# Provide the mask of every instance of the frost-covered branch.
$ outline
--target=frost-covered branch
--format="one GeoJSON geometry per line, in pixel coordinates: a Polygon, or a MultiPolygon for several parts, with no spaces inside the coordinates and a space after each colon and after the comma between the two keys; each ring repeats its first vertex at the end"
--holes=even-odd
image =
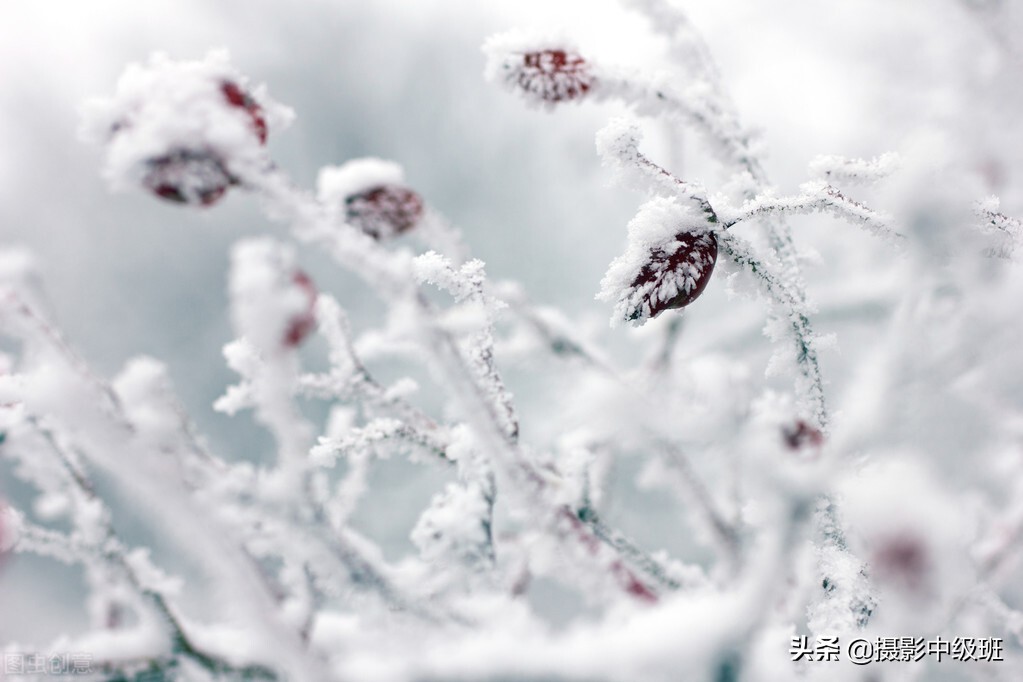
{"type": "Polygon", "coordinates": [[[989,197],[974,204],[974,213],[981,221],[979,228],[984,231],[998,235],[1003,242],[1000,246],[990,250],[989,255],[1004,259],[1015,259],[1015,254],[1023,240],[1023,222],[1015,218],[1006,215],[999,210],[1000,202],[996,197],[989,197]]]}
{"type": "Polygon", "coordinates": [[[849,198],[835,187],[822,181],[813,181],[800,186],[801,194],[791,197],[778,197],[765,193],[745,202],[735,213],[721,211],[720,216],[724,226],[728,228],[740,222],[774,214],[810,215],[817,212],[829,213],[837,217],[859,225],[876,236],[882,237],[897,244],[906,238],[893,229],[891,217],[873,210],[863,204],[849,198]]]}

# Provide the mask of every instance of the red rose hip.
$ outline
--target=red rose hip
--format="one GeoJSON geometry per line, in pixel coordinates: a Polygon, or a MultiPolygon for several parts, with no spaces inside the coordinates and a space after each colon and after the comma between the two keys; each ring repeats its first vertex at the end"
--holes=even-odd
{"type": "Polygon", "coordinates": [[[416,226],[423,214],[423,201],[417,193],[407,188],[394,185],[381,185],[345,198],[345,221],[358,227],[364,232],[377,239],[385,238],[409,231],[416,226]]]}

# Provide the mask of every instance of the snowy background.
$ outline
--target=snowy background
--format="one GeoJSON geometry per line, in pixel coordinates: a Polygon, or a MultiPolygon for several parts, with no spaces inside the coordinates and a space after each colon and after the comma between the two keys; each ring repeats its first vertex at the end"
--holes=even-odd
{"type": "MultiPolygon", "coordinates": [[[[493,279],[518,279],[537,302],[556,306],[607,344],[628,365],[634,337],[656,331],[609,330],[607,306],[593,300],[608,263],[623,249],[625,225],[635,212],[639,196],[609,185],[592,137],[618,109],[610,105],[566,106],[553,114],[528,108],[505,91],[484,82],[481,44],[487,36],[514,26],[565,27],[589,55],[642,67],[655,54],[640,20],[608,0],[493,0],[377,0],[371,3],[246,1],[42,2],[0,4],[0,227],[4,244],[24,244],[37,254],[54,317],[83,356],[104,374],[114,374],[129,358],[142,352],[164,360],[190,414],[222,457],[262,461],[270,444],[246,414],[230,420],[209,407],[233,378],[224,365],[220,347],[231,338],[226,289],[229,244],[243,235],[281,232],[262,217],[253,200],[236,191],[213,209],[197,211],[155,201],[143,192],[111,194],[99,176],[101,151],[78,140],[79,106],[86,97],[109,92],[125,65],[160,49],[177,58],[199,58],[210,48],[227,47],[236,66],[299,114],[291,128],[270,138],[271,155],[298,181],[312,187],[319,167],[369,155],[397,160],[428,203],[460,227],[493,279]]],[[[973,194],[999,193],[1005,212],[1020,216],[1023,198],[1014,183],[1023,167],[1019,109],[1022,70],[1007,68],[998,44],[1021,28],[1019,8],[1006,8],[1002,22],[985,26],[968,14],[971,3],[869,0],[849,2],[723,0],[684,4],[709,45],[744,122],[762,130],[769,174],[784,194],[806,179],[806,163],[821,153],[868,158],[890,150],[928,154],[944,148],[968,170],[973,194]]],[[[838,334],[839,346],[821,359],[836,396],[868,358],[857,350],[874,337],[900,281],[885,245],[851,228],[816,218],[793,221],[797,243],[821,257],[805,269],[812,297],[843,312],[818,319],[819,331],[838,334]],[[857,301],[855,309],[840,306],[844,296],[857,301]]],[[[83,616],[65,608],[77,593],[74,571],[15,558],[0,575],[0,644],[14,636],[45,641],[83,616]]],[[[682,355],[739,357],[756,376],[770,353],[760,334],[762,310],[751,302],[730,300],[720,280],[687,313],[682,355]]],[[[442,477],[427,468],[389,461],[374,474],[378,493],[354,521],[393,558],[409,550],[408,532],[442,477]]],[[[663,493],[636,490],[628,461],[620,464],[612,510],[623,527],[650,548],[665,547],[699,558],[700,549],[681,534],[663,493]]],[[[572,402],[577,388],[543,381],[544,367],[511,365],[508,380],[523,415],[523,437],[542,439],[553,426],[538,419],[550,403],[572,402]]],[[[647,145],[673,170],[714,190],[722,180],[698,140],[650,127],[647,145]]],[[[356,327],[382,320],[375,298],[317,253],[301,253],[299,259],[318,283],[348,307],[356,327]]],[[[945,444],[936,457],[955,451],[947,439],[965,438],[954,419],[921,422],[920,431],[945,444]]],[[[574,612],[569,597],[551,588],[546,615],[557,621],[574,612]]],[[[0,494],[18,503],[20,494],[0,476],[0,494]]],[[[951,476],[969,463],[941,461],[951,476]]],[[[399,377],[405,368],[383,366],[382,376],[399,377]]]]}

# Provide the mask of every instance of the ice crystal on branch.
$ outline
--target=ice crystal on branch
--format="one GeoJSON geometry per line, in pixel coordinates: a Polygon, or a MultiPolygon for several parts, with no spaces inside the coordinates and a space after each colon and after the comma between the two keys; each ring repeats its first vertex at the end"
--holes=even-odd
{"type": "Polygon", "coordinates": [[[889,176],[901,167],[902,161],[898,154],[890,152],[870,160],[849,158],[833,155],[822,155],[815,158],[810,164],[810,170],[815,176],[831,182],[850,184],[868,184],[877,182],[889,176]]]}
{"type": "Polygon", "coordinates": [[[479,572],[486,570],[493,561],[491,530],[492,499],[488,499],[488,492],[477,485],[450,484],[442,493],[435,496],[413,530],[411,537],[424,560],[444,569],[437,582],[449,582],[454,586],[465,586],[464,571],[479,572]]]}
{"type": "Polygon", "coordinates": [[[628,244],[626,252],[612,262],[602,282],[598,298],[614,304],[613,326],[623,320],[638,325],[666,310],[684,307],[700,295],[708,284],[717,258],[717,240],[704,216],[672,199],[655,198],[645,204],[628,226],[628,244]]]}
{"type": "Polygon", "coordinates": [[[1015,218],[1006,215],[1000,211],[1000,201],[997,197],[991,196],[977,201],[974,205],[974,213],[981,221],[978,228],[984,232],[992,235],[999,240],[999,245],[990,249],[988,254],[996,257],[1010,260],[1015,258],[1020,245],[1023,241],[1023,222],[1015,218]]]}
{"type": "Polygon", "coordinates": [[[834,186],[819,180],[805,183],[800,186],[801,194],[790,197],[778,197],[771,191],[765,191],[748,200],[738,209],[727,208],[720,210],[719,215],[726,228],[739,222],[773,214],[807,215],[819,211],[861,226],[870,232],[899,245],[905,237],[894,229],[891,216],[871,209],[867,206],[848,197],[834,186]]]}

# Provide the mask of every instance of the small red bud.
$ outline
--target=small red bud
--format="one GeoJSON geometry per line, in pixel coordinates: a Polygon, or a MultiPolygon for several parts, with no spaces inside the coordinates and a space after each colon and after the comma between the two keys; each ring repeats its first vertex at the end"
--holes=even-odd
{"type": "Polygon", "coordinates": [[[292,277],[293,284],[301,290],[307,296],[307,305],[305,309],[291,318],[288,323],[283,341],[283,345],[289,348],[295,348],[301,344],[316,327],[315,304],[317,297],[317,289],[309,276],[303,270],[296,270],[292,277]]]}
{"type": "Polygon", "coordinates": [[[796,421],[794,425],[783,428],[783,438],[786,445],[792,450],[797,451],[808,447],[819,448],[823,445],[824,439],[823,432],[801,419],[796,421]]]}

